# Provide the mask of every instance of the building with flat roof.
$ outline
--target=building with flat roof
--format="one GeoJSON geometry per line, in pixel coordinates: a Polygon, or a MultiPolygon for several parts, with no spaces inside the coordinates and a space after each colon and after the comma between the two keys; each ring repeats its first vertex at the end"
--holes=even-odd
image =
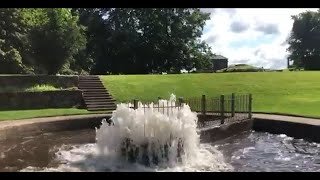
{"type": "Polygon", "coordinates": [[[212,59],[212,63],[213,67],[212,67],[214,71],[220,70],[228,67],[228,58],[225,57],[220,55],[214,55],[214,57],[212,59]]]}

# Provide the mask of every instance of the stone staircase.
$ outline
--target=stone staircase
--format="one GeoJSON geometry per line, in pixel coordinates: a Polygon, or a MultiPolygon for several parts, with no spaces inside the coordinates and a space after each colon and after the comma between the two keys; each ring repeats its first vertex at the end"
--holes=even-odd
{"type": "Polygon", "coordinates": [[[78,88],[83,91],[83,99],[85,103],[87,110],[92,111],[112,111],[116,109],[116,105],[115,101],[109,93],[108,91],[103,85],[101,81],[98,76],[79,76],[79,81],[78,88]]]}

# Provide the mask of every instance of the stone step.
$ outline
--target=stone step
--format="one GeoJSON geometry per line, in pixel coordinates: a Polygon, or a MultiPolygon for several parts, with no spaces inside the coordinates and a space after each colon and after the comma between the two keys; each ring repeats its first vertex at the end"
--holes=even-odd
{"type": "Polygon", "coordinates": [[[108,101],[114,102],[117,100],[113,99],[110,95],[110,97],[101,96],[99,97],[85,97],[83,98],[86,102],[89,101],[87,102],[97,101],[95,102],[108,101]]]}
{"type": "Polygon", "coordinates": [[[116,100],[112,99],[84,99],[84,101],[86,105],[91,104],[89,105],[96,104],[102,104],[100,103],[104,104],[106,103],[109,104],[107,103],[111,104],[111,103],[115,105],[116,105],[116,100]]]}
{"type": "Polygon", "coordinates": [[[115,101],[115,99],[113,99],[114,98],[110,95],[108,96],[85,96],[84,99],[89,100],[97,100],[101,99],[106,100],[112,100],[113,101],[114,100],[115,101]]]}
{"type": "Polygon", "coordinates": [[[110,111],[111,112],[115,110],[115,108],[89,108],[86,110],[91,111],[110,111]]]}
{"type": "Polygon", "coordinates": [[[102,81],[98,78],[93,78],[95,79],[79,79],[79,82],[100,82],[102,81]]]}
{"type": "Polygon", "coordinates": [[[85,103],[88,110],[91,111],[112,111],[116,109],[116,100],[112,98],[107,89],[106,89],[98,76],[79,76],[79,79],[78,88],[83,91],[83,99],[85,103]]]}
{"type": "Polygon", "coordinates": [[[116,101],[102,100],[104,101],[98,101],[94,100],[96,101],[88,100],[90,101],[86,100],[85,99],[85,104],[88,105],[103,105],[101,104],[108,105],[115,105],[116,107],[116,101]]]}
{"type": "Polygon", "coordinates": [[[90,92],[92,93],[88,92],[90,93],[86,92],[88,93],[83,93],[83,97],[85,98],[90,97],[113,97],[108,93],[98,93],[90,92]]]}
{"type": "Polygon", "coordinates": [[[105,108],[112,109],[116,109],[116,105],[104,105],[106,104],[98,105],[97,104],[93,105],[90,104],[86,106],[88,108],[86,109],[99,108],[105,108]]]}
{"type": "Polygon", "coordinates": [[[90,104],[86,106],[88,107],[114,107],[118,106],[114,103],[110,104],[90,104]]]}
{"type": "Polygon", "coordinates": [[[92,81],[93,82],[98,81],[102,81],[98,78],[87,78],[85,79],[79,79],[79,82],[87,82],[92,81]]]}
{"type": "Polygon", "coordinates": [[[83,99],[86,101],[109,101],[116,102],[116,100],[111,97],[107,97],[103,96],[101,97],[84,97],[83,99]]]}
{"type": "Polygon", "coordinates": [[[108,90],[104,88],[78,88],[84,92],[94,92],[92,91],[99,92],[108,92],[108,90]]]}
{"type": "Polygon", "coordinates": [[[89,79],[99,79],[99,77],[97,76],[82,76],[78,78],[80,79],[78,80],[89,79]]]}
{"type": "Polygon", "coordinates": [[[80,80],[78,84],[96,84],[94,83],[98,84],[102,84],[102,81],[98,80],[82,80],[81,82],[80,80]]]}
{"type": "Polygon", "coordinates": [[[80,82],[78,83],[90,83],[93,82],[91,83],[96,82],[103,82],[99,79],[82,79],[78,81],[80,82]]]}
{"type": "Polygon", "coordinates": [[[104,87],[104,85],[102,84],[79,84],[78,87],[80,88],[93,87],[104,87]]]}
{"type": "Polygon", "coordinates": [[[97,89],[98,88],[92,89],[94,88],[90,89],[81,89],[84,93],[88,92],[92,93],[90,92],[98,92],[96,93],[104,92],[108,92],[105,88],[101,88],[97,89]]]}
{"type": "Polygon", "coordinates": [[[116,107],[87,107],[87,110],[90,111],[112,111],[116,110],[116,107]]]}
{"type": "Polygon", "coordinates": [[[84,94],[83,97],[85,99],[90,98],[88,99],[101,98],[99,99],[103,98],[112,99],[112,96],[109,94],[103,93],[105,94],[84,94]]]}
{"type": "Polygon", "coordinates": [[[102,85],[79,85],[78,88],[82,89],[91,88],[106,88],[102,85]]]}
{"type": "Polygon", "coordinates": [[[97,91],[99,92],[95,91],[87,91],[81,90],[83,91],[83,95],[91,95],[98,94],[96,95],[104,94],[109,95],[109,92],[107,91],[97,91]]]}
{"type": "Polygon", "coordinates": [[[106,88],[102,85],[79,85],[78,88],[82,89],[91,88],[106,88]]]}
{"type": "Polygon", "coordinates": [[[99,88],[97,89],[101,88],[105,89],[106,88],[102,85],[79,85],[78,88],[83,89],[87,89],[88,88],[90,89],[95,88],[99,88]]]}
{"type": "Polygon", "coordinates": [[[79,78],[79,81],[84,80],[100,80],[100,78],[96,77],[91,77],[89,78],[79,78]]]}
{"type": "Polygon", "coordinates": [[[115,102],[111,101],[85,101],[85,102],[87,106],[90,105],[105,105],[116,106],[115,102]]]}
{"type": "Polygon", "coordinates": [[[100,82],[102,81],[98,78],[93,78],[89,79],[79,79],[79,82],[88,82],[93,81],[91,82],[100,81],[100,82]]]}
{"type": "Polygon", "coordinates": [[[103,82],[98,78],[94,79],[79,79],[79,82],[103,82]]]}
{"type": "Polygon", "coordinates": [[[106,93],[97,93],[99,94],[95,93],[97,94],[91,93],[84,93],[83,96],[85,98],[112,98],[112,96],[110,94],[106,93]]]}
{"type": "Polygon", "coordinates": [[[97,76],[80,76],[79,79],[93,78],[100,78],[97,76]]]}
{"type": "Polygon", "coordinates": [[[102,82],[100,79],[87,79],[83,80],[79,80],[79,83],[89,83],[102,82]]]}
{"type": "Polygon", "coordinates": [[[82,91],[87,92],[95,92],[93,91],[98,92],[106,92],[108,91],[104,88],[92,89],[93,88],[89,89],[91,88],[87,89],[81,89],[82,91]]]}
{"type": "Polygon", "coordinates": [[[100,77],[97,75],[80,75],[79,78],[85,78],[96,77],[100,77]]]}
{"type": "Polygon", "coordinates": [[[87,100],[100,99],[106,99],[111,100],[114,98],[110,95],[95,95],[93,96],[83,96],[83,99],[87,100]]]}
{"type": "Polygon", "coordinates": [[[98,86],[91,86],[89,87],[78,87],[79,89],[84,90],[89,89],[87,90],[95,89],[99,89],[97,90],[101,89],[108,90],[104,87],[102,86],[96,87],[98,86]]]}
{"type": "Polygon", "coordinates": [[[83,80],[79,81],[79,84],[83,84],[87,83],[88,84],[101,83],[102,85],[102,81],[101,81],[98,79],[94,80],[83,80]]]}

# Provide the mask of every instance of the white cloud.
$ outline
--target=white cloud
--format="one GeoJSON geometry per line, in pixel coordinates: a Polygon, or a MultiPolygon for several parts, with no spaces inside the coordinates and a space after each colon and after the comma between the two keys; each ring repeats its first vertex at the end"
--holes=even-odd
{"type": "Polygon", "coordinates": [[[207,21],[202,39],[207,41],[212,48],[213,52],[229,58],[229,64],[244,63],[266,68],[274,68],[278,69],[282,68],[286,68],[286,60],[287,54],[286,50],[289,45],[285,42],[291,30],[293,22],[290,16],[309,10],[315,11],[318,9],[289,8],[283,9],[278,8],[276,9],[246,9],[243,8],[239,9],[206,9],[202,10],[211,13],[211,19],[207,21]],[[234,33],[232,30],[232,25],[236,30],[234,33]],[[241,26],[239,31],[239,26],[241,26]]]}
{"type": "Polygon", "coordinates": [[[230,28],[232,32],[236,33],[240,33],[245,31],[249,28],[249,24],[246,23],[242,21],[235,21],[231,23],[230,28]]]}

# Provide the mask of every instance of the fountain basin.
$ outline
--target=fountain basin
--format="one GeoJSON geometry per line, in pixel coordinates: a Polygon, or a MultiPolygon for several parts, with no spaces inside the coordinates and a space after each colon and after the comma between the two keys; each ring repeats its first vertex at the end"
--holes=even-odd
{"type": "MultiPolygon", "coordinates": [[[[278,120],[262,118],[255,118],[252,120],[241,121],[216,127],[199,129],[201,144],[211,152],[214,152],[216,157],[223,154],[226,162],[234,167],[233,171],[278,171],[273,166],[278,168],[279,171],[318,171],[319,157],[319,153],[316,149],[319,137],[316,132],[320,132],[319,126],[316,124],[278,120]],[[278,144],[280,146],[269,149],[261,148],[262,144],[278,144]],[[280,134],[287,134],[298,139],[294,139],[285,135],[272,135],[267,133],[257,134],[259,131],[280,134]],[[251,136],[251,141],[245,141],[251,136]],[[275,149],[280,149],[280,153],[275,151],[275,149]],[[215,146],[221,153],[217,153],[215,146]],[[299,139],[302,138],[313,142],[303,140],[299,139]],[[310,159],[311,155],[315,160],[310,159]],[[285,143],[285,147],[280,145],[285,143]],[[249,164],[255,164],[254,167],[249,164]]],[[[68,155],[64,154],[65,159],[56,159],[57,153],[65,153],[70,151],[69,157],[84,157],[86,149],[92,150],[92,146],[95,142],[95,132],[94,127],[99,126],[103,117],[108,117],[108,115],[89,115],[87,116],[77,116],[58,118],[43,118],[36,120],[26,120],[6,122],[0,122],[0,171],[18,171],[22,170],[33,171],[43,170],[54,171],[119,171],[123,170],[132,171],[154,171],[155,169],[147,169],[143,167],[137,169],[123,168],[108,169],[108,167],[98,168],[94,167],[90,169],[86,164],[91,162],[84,162],[85,165],[72,169],[68,168],[62,169],[55,168],[60,164],[67,160],[68,155]],[[81,150],[85,152],[77,152],[81,150]]],[[[169,168],[168,171],[231,171],[224,166],[220,169],[205,167],[191,168],[169,168]]]]}

